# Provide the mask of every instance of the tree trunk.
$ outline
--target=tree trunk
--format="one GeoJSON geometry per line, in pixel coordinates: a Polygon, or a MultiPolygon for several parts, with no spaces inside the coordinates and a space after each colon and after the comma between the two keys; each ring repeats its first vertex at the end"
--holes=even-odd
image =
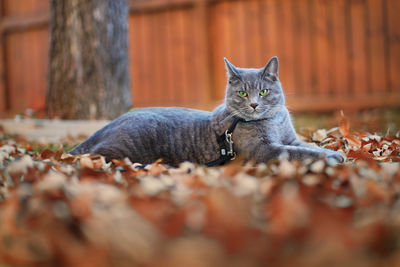
{"type": "Polygon", "coordinates": [[[128,6],[127,0],[51,0],[50,41],[49,87],[47,97],[48,116],[64,119],[112,119],[127,111],[132,105],[130,86],[127,26],[128,6]]]}

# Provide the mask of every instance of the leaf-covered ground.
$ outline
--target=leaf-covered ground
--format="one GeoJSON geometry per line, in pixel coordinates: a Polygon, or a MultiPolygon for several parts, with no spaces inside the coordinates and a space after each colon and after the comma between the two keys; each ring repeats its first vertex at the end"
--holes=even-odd
{"type": "Polygon", "coordinates": [[[0,266],[261,266],[400,266],[400,136],[381,136],[364,132],[350,132],[347,120],[342,118],[337,128],[302,133],[302,138],[317,145],[343,151],[347,156],[346,164],[330,165],[322,159],[290,162],[283,158],[267,164],[254,165],[235,162],[222,167],[207,168],[184,162],[179,168],[171,168],[159,162],[146,166],[124,160],[117,160],[107,164],[102,157],[94,155],[71,156],[63,152],[62,145],[70,147],[71,141],[53,145],[56,149],[44,149],[39,145],[0,131],[0,266]]]}

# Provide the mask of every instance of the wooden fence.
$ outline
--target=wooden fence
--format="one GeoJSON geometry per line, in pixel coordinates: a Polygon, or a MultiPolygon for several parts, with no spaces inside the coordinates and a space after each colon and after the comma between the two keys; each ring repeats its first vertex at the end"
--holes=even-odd
{"type": "MultiPolygon", "coordinates": [[[[133,100],[136,107],[173,105],[197,107],[209,109],[222,101],[226,80],[222,57],[226,57],[238,67],[262,67],[271,56],[278,55],[280,62],[280,77],[286,93],[289,107],[293,110],[316,110],[355,109],[373,107],[400,106],[400,0],[240,0],[234,1],[206,0],[132,0],[129,20],[130,50],[133,100]]],[[[20,112],[27,108],[43,111],[47,86],[49,2],[44,0],[0,0],[0,112],[20,112]]]]}

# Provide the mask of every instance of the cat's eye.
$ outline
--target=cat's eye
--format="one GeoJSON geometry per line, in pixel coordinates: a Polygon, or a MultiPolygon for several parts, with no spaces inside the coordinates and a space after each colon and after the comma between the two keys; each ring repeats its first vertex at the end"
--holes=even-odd
{"type": "Polygon", "coordinates": [[[270,92],[269,91],[268,89],[264,89],[259,91],[261,92],[259,94],[262,96],[266,95],[270,92]]]}
{"type": "Polygon", "coordinates": [[[239,91],[239,95],[243,97],[247,97],[248,95],[249,94],[245,91],[239,91]]]}

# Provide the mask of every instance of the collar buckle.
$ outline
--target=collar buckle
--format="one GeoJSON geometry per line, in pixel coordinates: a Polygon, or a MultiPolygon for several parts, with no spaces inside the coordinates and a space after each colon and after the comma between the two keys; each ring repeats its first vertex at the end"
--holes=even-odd
{"type": "Polygon", "coordinates": [[[232,158],[229,160],[234,160],[236,158],[236,154],[233,149],[233,145],[234,143],[232,137],[232,133],[228,132],[228,130],[226,130],[225,133],[225,139],[228,144],[228,150],[226,154],[232,158]]]}

